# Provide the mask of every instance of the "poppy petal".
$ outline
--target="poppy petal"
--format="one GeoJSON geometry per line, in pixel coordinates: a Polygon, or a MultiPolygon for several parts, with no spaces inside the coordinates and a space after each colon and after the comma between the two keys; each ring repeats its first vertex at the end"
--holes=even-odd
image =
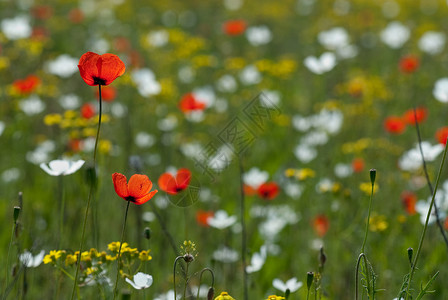
{"type": "Polygon", "coordinates": [[[128,185],[128,188],[129,196],[133,197],[137,199],[142,197],[148,193],[152,187],[152,183],[146,175],[136,174],[130,178],[128,185]]]}
{"type": "Polygon", "coordinates": [[[101,56],[97,54],[92,52],[87,52],[81,56],[78,66],[79,71],[82,78],[87,84],[92,86],[97,85],[95,82],[95,78],[98,78],[99,76],[98,72],[97,63],[100,57],[101,56]]]}
{"type": "Polygon", "coordinates": [[[191,173],[188,169],[184,168],[183,169],[179,169],[176,176],[177,187],[182,190],[188,187],[189,184],[191,179],[191,173]]]}
{"type": "Polygon", "coordinates": [[[118,77],[122,75],[125,71],[125,66],[119,57],[113,54],[106,53],[106,54],[101,55],[101,70],[99,66],[98,69],[99,75],[98,77],[104,80],[104,85],[108,85],[114,81],[118,77]]]}
{"type": "Polygon", "coordinates": [[[175,184],[175,180],[173,176],[169,173],[164,173],[159,177],[158,181],[158,185],[160,189],[166,192],[167,192],[168,186],[171,181],[171,185],[170,183],[171,186],[173,181],[175,184]]]}
{"type": "Polygon", "coordinates": [[[114,187],[117,194],[117,195],[126,200],[127,197],[129,196],[126,177],[122,174],[118,173],[114,173],[112,176],[114,187]]]}
{"type": "Polygon", "coordinates": [[[142,197],[135,199],[134,203],[137,205],[139,205],[143,204],[152,198],[158,191],[159,190],[155,190],[153,191],[152,191],[148,194],[147,194],[142,197]]]}

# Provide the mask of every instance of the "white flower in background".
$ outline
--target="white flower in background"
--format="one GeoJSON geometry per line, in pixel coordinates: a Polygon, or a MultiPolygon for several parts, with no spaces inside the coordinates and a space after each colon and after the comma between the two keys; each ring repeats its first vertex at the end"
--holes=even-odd
{"type": "Polygon", "coordinates": [[[29,98],[22,100],[19,104],[20,109],[27,115],[30,116],[38,114],[42,112],[45,108],[45,103],[36,95],[31,95],[29,98]]]}
{"type": "Polygon", "coordinates": [[[0,136],[1,136],[5,128],[5,123],[1,121],[0,122],[0,136]]]}
{"type": "Polygon", "coordinates": [[[333,181],[327,178],[322,178],[316,185],[316,190],[318,193],[322,193],[329,192],[333,189],[334,183],[333,181]]]}
{"type": "Polygon", "coordinates": [[[385,44],[391,48],[396,49],[401,48],[408,40],[410,36],[410,29],[401,23],[397,21],[393,21],[388,24],[386,28],[382,31],[380,35],[381,39],[385,44]]]}
{"type": "Polygon", "coordinates": [[[198,88],[197,88],[193,90],[193,94],[196,99],[199,99],[200,102],[204,103],[207,108],[213,105],[216,99],[216,95],[212,87],[210,86],[206,86],[198,88]]]}
{"type": "Polygon", "coordinates": [[[147,211],[142,214],[142,220],[146,222],[151,222],[155,220],[156,219],[156,215],[152,212],[147,211]]]}
{"type": "Polygon", "coordinates": [[[131,76],[132,79],[137,86],[138,91],[143,97],[147,97],[159,94],[161,90],[160,84],[156,81],[154,73],[148,68],[143,68],[145,69],[140,69],[132,71],[131,76]]]}
{"type": "Polygon", "coordinates": [[[227,10],[237,10],[241,8],[243,4],[243,0],[224,0],[224,5],[227,10]]]}
{"type": "Polygon", "coordinates": [[[180,149],[181,151],[186,157],[191,158],[195,158],[199,159],[202,158],[201,155],[203,148],[199,143],[195,142],[191,143],[184,143],[180,145],[180,149]]]}
{"type": "Polygon", "coordinates": [[[45,251],[43,250],[38,254],[34,256],[33,257],[32,253],[26,250],[25,251],[25,252],[21,254],[20,253],[19,259],[22,264],[29,268],[32,267],[38,267],[42,262],[45,255],[45,251]]]}
{"type": "MultiPolygon", "coordinates": [[[[420,220],[421,224],[425,224],[430,205],[431,200],[430,196],[429,199],[425,201],[426,200],[421,200],[416,203],[415,208],[417,212],[420,216],[420,220]]],[[[434,207],[433,205],[432,209],[428,223],[430,225],[435,223],[437,219],[436,216],[434,207]]],[[[446,217],[446,213],[441,210],[440,211],[440,206],[438,206],[439,210],[439,219],[444,220],[446,217]]],[[[436,195],[436,204],[439,205],[441,197],[437,194],[436,195]]]]}
{"type": "Polygon", "coordinates": [[[312,126],[313,125],[310,119],[310,118],[299,116],[301,115],[294,115],[292,119],[292,124],[295,129],[299,131],[304,132],[308,131],[312,126]]]}
{"type": "Polygon", "coordinates": [[[300,185],[296,183],[286,183],[283,189],[286,195],[294,199],[298,199],[302,194],[303,190],[303,187],[300,185]]]}
{"type": "Polygon", "coordinates": [[[330,30],[320,32],[317,37],[320,44],[326,48],[328,50],[336,50],[345,47],[349,45],[349,36],[347,32],[344,28],[340,27],[335,27],[331,29],[328,29],[330,30]]]}
{"type": "Polygon", "coordinates": [[[74,73],[78,72],[78,59],[70,57],[70,56],[66,54],[62,54],[55,59],[51,61],[47,62],[46,67],[47,71],[51,74],[59,76],[63,78],[67,78],[74,74],[74,73]]]}
{"type": "MultiPolygon", "coordinates": [[[[175,300],[175,295],[173,290],[169,290],[166,294],[161,294],[157,296],[154,300],[175,300]]],[[[177,294],[177,299],[181,299],[181,295],[177,294]]]]}
{"type": "Polygon", "coordinates": [[[237,83],[234,77],[230,75],[223,75],[223,76],[219,78],[216,84],[217,86],[217,90],[221,91],[222,92],[227,92],[231,93],[236,91],[237,87],[237,83]]]}
{"type": "Polygon", "coordinates": [[[341,111],[336,109],[332,110],[322,109],[319,114],[315,115],[310,119],[312,123],[315,128],[323,130],[330,134],[336,134],[340,129],[342,125],[343,121],[343,115],[341,111]]]}
{"type": "Polygon", "coordinates": [[[243,180],[244,184],[245,184],[252,187],[252,188],[257,189],[259,186],[267,181],[269,177],[269,173],[265,171],[262,171],[255,167],[253,167],[247,172],[243,174],[243,180]]]}
{"type": "Polygon", "coordinates": [[[7,19],[3,19],[1,22],[1,29],[4,34],[8,39],[13,40],[27,38],[31,36],[32,32],[32,28],[30,24],[28,16],[16,16],[15,18],[7,19]]]}
{"type": "Polygon", "coordinates": [[[72,161],[66,160],[54,160],[49,162],[48,167],[46,163],[41,163],[40,166],[46,173],[52,176],[69,175],[74,173],[78,170],[84,165],[85,161],[83,160],[72,161]]]}
{"type": "Polygon", "coordinates": [[[226,211],[222,210],[218,210],[213,216],[207,219],[207,223],[212,227],[219,229],[224,229],[229,227],[236,223],[238,217],[234,216],[229,216],[226,211]]]}
{"type": "MultiPolygon", "coordinates": [[[[91,48],[93,52],[98,53],[106,53],[108,52],[110,48],[110,44],[106,39],[97,37],[92,37],[91,41],[91,48]]],[[[101,11],[105,11],[107,10],[103,10],[101,11]]]]}
{"type": "Polygon", "coordinates": [[[257,252],[252,255],[250,265],[246,266],[246,272],[250,274],[251,273],[259,271],[265,263],[267,255],[267,248],[264,244],[260,249],[260,252],[257,252]]]}
{"type": "Polygon", "coordinates": [[[446,37],[444,33],[443,32],[429,31],[425,33],[424,33],[420,39],[418,43],[419,49],[424,52],[433,55],[438,54],[442,52],[445,46],[446,41],[446,37]]]}
{"type": "Polygon", "coordinates": [[[199,292],[199,297],[196,299],[207,299],[208,292],[209,290],[209,286],[205,284],[203,284],[199,287],[195,285],[193,285],[191,286],[191,290],[193,295],[198,295],[198,290],[199,292]]]}
{"type": "Polygon", "coordinates": [[[169,40],[169,33],[165,30],[162,29],[160,30],[151,31],[147,36],[147,40],[150,45],[156,47],[161,47],[167,44],[169,40]]]}
{"type": "MultiPolygon", "coordinates": [[[[418,144],[417,143],[416,147],[404,153],[400,158],[398,164],[400,169],[406,171],[414,171],[419,169],[423,164],[420,151],[418,144]]],[[[444,145],[438,143],[433,146],[427,141],[423,141],[421,144],[422,150],[424,155],[425,161],[430,162],[435,160],[439,154],[443,152],[444,148],[444,145]]]]}
{"type": "Polygon", "coordinates": [[[20,169],[18,168],[11,168],[2,172],[1,177],[3,182],[7,183],[15,181],[19,179],[21,174],[20,169]]]}
{"type": "Polygon", "coordinates": [[[73,94],[68,94],[60,97],[59,102],[59,103],[61,106],[63,108],[67,110],[73,110],[79,108],[81,103],[80,99],[77,95],[73,94]]]}
{"type": "Polygon", "coordinates": [[[223,113],[227,111],[228,107],[228,103],[227,100],[223,99],[219,98],[221,99],[216,99],[214,106],[215,110],[219,113],[223,113]]]}
{"type": "Polygon", "coordinates": [[[258,46],[263,45],[269,43],[272,39],[272,34],[270,30],[267,26],[261,25],[263,26],[255,26],[249,27],[246,31],[246,36],[250,44],[254,46],[258,46]]]}
{"type": "Polygon", "coordinates": [[[120,118],[124,116],[127,112],[127,107],[122,104],[118,102],[114,102],[110,107],[111,114],[115,117],[120,118]]]}
{"type": "Polygon", "coordinates": [[[162,119],[157,122],[158,128],[163,131],[170,131],[176,128],[178,123],[176,116],[172,115],[170,115],[162,119]]]}
{"type": "Polygon", "coordinates": [[[55,149],[55,143],[52,141],[47,140],[47,141],[42,142],[34,151],[31,151],[27,152],[26,157],[27,161],[28,161],[34,164],[39,164],[44,162],[48,160],[49,153],[53,152],[55,149]]]}
{"type": "Polygon", "coordinates": [[[136,134],[135,139],[135,143],[138,147],[143,148],[148,148],[154,145],[155,141],[155,137],[152,135],[148,133],[144,132],[140,132],[136,134]]]}
{"type": "Polygon", "coordinates": [[[285,282],[279,279],[274,279],[272,285],[273,283],[274,288],[275,288],[283,292],[284,293],[286,293],[286,290],[288,290],[292,293],[293,293],[300,289],[303,285],[303,283],[298,281],[296,277],[294,277],[285,282]]]}
{"type": "Polygon", "coordinates": [[[185,119],[191,122],[198,123],[202,121],[205,117],[205,115],[203,111],[195,110],[196,111],[191,111],[185,114],[185,119]]]}
{"type": "Polygon", "coordinates": [[[280,105],[281,97],[281,95],[279,91],[271,90],[263,90],[261,94],[260,95],[260,102],[262,106],[269,108],[275,108],[275,107],[280,105]]]}
{"type": "Polygon", "coordinates": [[[294,153],[297,159],[301,161],[303,163],[307,163],[311,161],[317,157],[317,150],[314,148],[307,145],[304,145],[300,144],[295,148],[294,153]]]}
{"type": "Polygon", "coordinates": [[[314,56],[310,56],[306,57],[304,61],[304,65],[312,72],[319,75],[327,72],[332,70],[336,65],[336,55],[330,52],[325,52],[318,58],[314,56]]]}
{"type": "Polygon", "coordinates": [[[347,59],[352,58],[357,56],[358,52],[358,48],[354,45],[348,45],[337,49],[336,52],[338,58],[343,59],[347,59]]]}
{"type": "Polygon", "coordinates": [[[349,176],[353,173],[353,169],[351,165],[347,164],[339,163],[335,165],[334,172],[337,177],[341,178],[345,178],[349,176]]]}
{"type": "Polygon", "coordinates": [[[258,227],[258,231],[265,241],[267,241],[271,242],[276,240],[279,236],[279,234],[287,224],[282,218],[269,218],[262,222],[260,223],[258,227]]]}
{"type": "Polygon", "coordinates": [[[224,246],[222,246],[217,250],[213,252],[212,256],[214,260],[224,263],[233,263],[238,261],[239,257],[238,251],[232,249],[224,246]]]}
{"type": "Polygon", "coordinates": [[[215,155],[211,156],[208,161],[207,165],[217,173],[221,172],[231,163],[232,159],[233,152],[231,148],[224,145],[217,150],[215,155]]]}
{"type": "Polygon", "coordinates": [[[300,141],[301,144],[312,146],[323,145],[327,143],[329,138],[326,132],[318,130],[313,130],[308,133],[301,138],[300,141]]]}
{"type": "Polygon", "coordinates": [[[448,101],[448,77],[444,77],[436,81],[433,91],[433,96],[439,101],[443,103],[447,103],[448,101]]]}
{"type": "Polygon", "coordinates": [[[128,278],[126,278],[126,282],[127,282],[136,289],[143,289],[147,288],[151,286],[153,282],[153,277],[150,275],[140,272],[139,272],[133,276],[133,281],[132,281],[128,278]]]}
{"type": "Polygon", "coordinates": [[[178,77],[181,82],[186,83],[191,83],[194,79],[196,74],[194,69],[190,66],[182,66],[178,71],[178,77]]]}
{"type": "Polygon", "coordinates": [[[248,65],[250,66],[247,66],[240,72],[239,77],[242,83],[246,85],[251,85],[259,83],[262,79],[262,77],[256,66],[252,65],[248,65]]]}

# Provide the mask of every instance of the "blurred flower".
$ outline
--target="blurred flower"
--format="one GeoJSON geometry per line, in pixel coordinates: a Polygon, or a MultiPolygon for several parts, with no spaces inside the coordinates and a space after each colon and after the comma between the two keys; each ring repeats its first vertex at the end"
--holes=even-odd
{"type": "Polygon", "coordinates": [[[187,168],[182,168],[177,171],[175,177],[169,172],[164,173],[159,177],[158,182],[159,187],[168,194],[175,195],[184,190],[189,186],[191,179],[191,173],[187,168]]]}
{"type": "Polygon", "coordinates": [[[418,43],[419,49],[424,52],[433,55],[438,54],[442,52],[445,46],[446,41],[446,37],[444,33],[443,32],[427,31],[427,32],[423,34],[418,43]]]}
{"type": "Polygon", "coordinates": [[[387,117],[384,122],[384,127],[386,131],[392,134],[401,134],[405,131],[406,127],[406,125],[402,118],[397,116],[389,116],[391,117],[387,117]]]}
{"type": "Polygon", "coordinates": [[[324,215],[318,215],[313,219],[312,224],[315,231],[319,237],[323,237],[327,232],[329,228],[329,222],[328,218],[324,215]]]}
{"type": "Polygon", "coordinates": [[[81,23],[84,19],[84,14],[81,9],[75,8],[71,10],[70,11],[68,17],[68,18],[71,22],[76,24],[81,23]]]}
{"type": "Polygon", "coordinates": [[[46,106],[44,102],[36,95],[35,95],[30,96],[30,97],[19,102],[19,106],[22,111],[27,115],[30,116],[35,115],[40,113],[44,110],[46,106]]]}
{"type": "Polygon", "coordinates": [[[125,71],[125,66],[118,56],[108,53],[101,55],[92,52],[88,52],[83,54],[79,61],[78,66],[80,74],[83,79],[87,84],[92,86],[101,85],[108,85],[114,81],[118,77],[122,75],[125,71]]]}
{"type": "MultiPolygon", "coordinates": [[[[101,91],[102,100],[106,102],[111,102],[115,99],[117,92],[116,88],[113,86],[104,86],[101,91]]],[[[99,98],[99,90],[97,89],[95,89],[95,93],[98,100],[99,98]]]]}
{"type": "Polygon", "coordinates": [[[262,184],[258,187],[257,192],[259,196],[260,197],[267,200],[273,200],[278,195],[279,191],[279,186],[274,182],[267,182],[262,184]]]}
{"type": "Polygon", "coordinates": [[[261,25],[263,26],[255,26],[249,27],[246,31],[246,36],[250,44],[254,46],[258,46],[263,45],[269,43],[272,39],[272,34],[270,30],[267,26],[261,25]]]}
{"type": "MultiPolygon", "coordinates": [[[[405,152],[400,158],[398,164],[401,170],[408,171],[414,171],[420,168],[423,164],[420,151],[418,144],[414,148],[410,150],[405,152]]],[[[442,153],[444,149],[444,145],[440,144],[437,144],[433,146],[427,141],[423,141],[421,144],[422,150],[424,154],[425,161],[428,162],[434,161],[440,153],[442,153]]]]}
{"type": "Polygon", "coordinates": [[[156,81],[154,73],[148,68],[139,69],[132,71],[131,75],[132,79],[137,86],[138,92],[144,97],[149,97],[154,95],[158,95],[162,89],[160,83],[156,81]]]}
{"type": "Polygon", "coordinates": [[[4,170],[1,174],[1,178],[3,182],[7,183],[15,181],[19,179],[21,175],[21,172],[19,168],[9,168],[11,169],[4,170]]]}
{"type": "Polygon", "coordinates": [[[28,16],[16,16],[15,18],[7,19],[3,19],[1,22],[1,29],[4,34],[8,39],[13,40],[28,38],[30,37],[32,32],[32,28],[30,24],[28,16]]]}
{"type": "Polygon", "coordinates": [[[318,40],[320,44],[329,50],[334,50],[342,48],[348,45],[349,43],[349,37],[347,32],[344,28],[340,27],[335,27],[326,31],[323,31],[318,34],[318,40]]]}
{"type": "Polygon", "coordinates": [[[215,212],[214,216],[211,217],[207,219],[208,224],[212,227],[219,229],[224,229],[229,227],[236,223],[238,217],[234,216],[229,216],[226,211],[222,210],[219,210],[215,212]]]}
{"type": "MultiPolygon", "coordinates": [[[[372,193],[372,186],[371,182],[362,182],[364,183],[360,183],[359,188],[364,194],[369,195],[372,193]]],[[[378,191],[379,187],[378,184],[375,184],[373,188],[373,194],[374,194],[378,191]]]]}
{"type": "Polygon", "coordinates": [[[81,106],[81,116],[85,119],[90,119],[95,116],[95,108],[92,104],[88,103],[86,103],[81,106]]]}
{"type": "Polygon", "coordinates": [[[284,297],[275,295],[271,295],[265,300],[283,300],[286,298],[284,297]]]}
{"type": "Polygon", "coordinates": [[[175,295],[173,290],[169,290],[166,294],[161,294],[157,296],[154,300],[175,300],[181,299],[182,296],[181,295],[177,295],[176,299],[175,299],[175,295]]]}
{"type": "Polygon", "coordinates": [[[418,57],[414,55],[408,55],[401,58],[399,64],[400,70],[404,73],[412,73],[418,69],[420,63],[418,57]]]}
{"type": "Polygon", "coordinates": [[[147,40],[150,45],[156,47],[161,47],[165,45],[169,42],[169,34],[166,30],[162,29],[160,30],[151,31],[147,36],[147,40]]]}
{"type": "Polygon", "coordinates": [[[232,249],[224,246],[214,251],[212,255],[213,259],[220,262],[225,263],[233,263],[238,261],[239,257],[238,251],[232,249]]]}
{"type": "Polygon", "coordinates": [[[28,75],[26,78],[22,79],[15,80],[12,85],[14,90],[21,94],[28,94],[33,92],[39,86],[41,82],[39,78],[35,75],[28,75]]]}
{"type": "Polygon", "coordinates": [[[416,214],[416,210],[415,208],[417,201],[417,197],[413,192],[407,191],[403,191],[400,196],[402,203],[404,207],[409,215],[413,215],[416,214]]]}
{"type": "Polygon", "coordinates": [[[156,190],[150,192],[152,187],[152,183],[146,175],[134,174],[130,179],[128,184],[125,176],[119,173],[113,173],[112,176],[115,192],[116,190],[117,195],[127,201],[130,201],[138,205],[143,204],[152,198],[158,191],[156,190]]]}
{"type": "Polygon", "coordinates": [[[83,160],[72,161],[66,160],[53,160],[48,163],[48,167],[46,163],[41,163],[40,166],[46,173],[52,176],[69,175],[74,173],[77,171],[84,165],[85,161],[83,160]]]}
{"type": "Polygon", "coordinates": [[[336,176],[340,178],[344,178],[349,176],[353,173],[353,169],[352,165],[348,164],[339,163],[335,165],[334,172],[336,176]]]}
{"type": "Polygon", "coordinates": [[[243,0],[224,0],[224,3],[223,3],[226,9],[231,10],[236,10],[240,9],[243,4],[243,0]]]}
{"type": "Polygon", "coordinates": [[[310,71],[316,74],[320,75],[332,70],[336,65],[336,57],[333,53],[329,52],[325,52],[318,58],[314,56],[310,56],[306,57],[303,63],[308,69],[310,71]]]}
{"type": "Polygon", "coordinates": [[[227,292],[223,292],[213,300],[235,300],[234,298],[230,296],[227,292]]]}
{"type": "Polygon", "coordinates": [[[269,177],[269,173],[265,171],[262,171],[255,167],[254,167],[250,169],[250,170],[243,174],[243,180],[244,184],[256,190],[262,184],[266,182],[269,177]]]}
{"type": "Polygon", "coordinates": [[[125,279],[126,281],[136,289],[143,289],[147,288],[151,286],[153,282],[153,277],[150,275],[140,272],[139,272],[133,276],[133,281],[132,281],[128,278],[125,279]]]}
{"type": "Polygon", "coordinates": [[[239,76],[242,83],[246,85],[252,85],[261,82],[262,78],[260,73],[256,66],[252,65],[248,65],[250,66],[246,66],[240,73],[239,76]]]}
{"type": "Polygon", "coordinates": [[[35,256],[32,255],[32,253],[26,250],[25,251],[25,252],[21,254],[20,253],[19,259],[22,264],[29,268],[32,267],[38,267],[42,262],[44,258],[45,252],[43,249],[39,254],[38,254],[35,256]]]}
{"type": "Polygon", "coordinates": [[[64,252],[65,251],[59,250],[51,250],[49,254],[45,255],[45,256],[43,260],[44,264],[53,263],[54,263],[61,257],[64,252]]]}
{"type": "Polygon", "coordinates": [[[148,148],[152,146],[153,146],[156,141],[155,137],[152,135],[148,133],[141,131],[143,132],[138,132],[135,137],[135,143],[138,147],[143,148],[148,148]]]}
{"type": "Polygon", "coordinates": [[[77,59],[73,58],[66,54],[61,54],[63,55],[60,55],[55,59],[47,62],[46,67],[49,73],[55,75],[59,76],[63,78],[67,78],[74,74],[78,70],[77,67],[77,59]]]}
{"type": "Polygon", "coordinates": [[[71,110],[76,109],[78,108],[80,104],[80,100],[78,96],[74,94],[68,94],[61,96],[61,98],[59,100],[61,107],[67,110],[71,110]]]}
{"type": "Polygon", "coordinates": [[[205,109],[206,107],[205,103],[203,102],[199,99],[192,93],[186,93],[181,99],[179,103],[179,107],[183,113],[190,113],[194,111],[201,111],[205,109]]]}
{"type": "Polygon", "coordinates": [[[433,94],[436,99],[437,100],[443,103],[444,103],[448,102],[448,78],[446,77],[444,78],[442,78],[436,81],[433,91],[433,94]]]}
{"type": "Polygon", "coordinates": [[[237,87],[237,83],[233,76],[229,75],[224,75],[218,79],[217,84],[216,82],[217,90],[218,90],[222,92],[227,92],[231,93],[236,91],[237,87]]]}
{"type": "Polygon", "coordinates": [[[438,129],[435,134],[436,139],[440,144],[445,145],[447,143],[448,135],[448,126],[445,126],[438,129]]]}
{"type": "Polygon", "coordinates": [[[424,107],[419,107],[415,109],[415,113],[414,114],[414,109],[410,109],[408,110],[404,113],[403,118],[406,123],[410,125],[415,125],[416,121],[420,124],[421,123],[426,120],[428,113],[427,109],[424,107]]]}
{"type": "Polygon", "coordinates": [[[372,213],[372,215],[370,218],[369,226],[369,230],[375,232],[381,232],[387,229],[388,227],[388,223],[385,215],[378,215],[374,213],[372,213]]]}
{"type": "Polygon", "coordinates": [[[352,162],[352,166],[353,172],[358,173],[362,171],[363,171],[365,164],[364,160],[361,158],[354,158],[352,162]]]}
{"type": "Polygon", "coordinates": [[[224,23],[222,27],[224,33],[231,36],[241,35],[246,30],[247,24],[244,20],[231,20],[224,22],[224,23]]]}
{"type": "Polygon", "coordinates": [[[253,254],[251,258],[250,265],[246,266],[246,272],[250,274],[259,271],[263,266],[266,260],[267,256],[267,249],[266,245],[262,245],[260,249],[260,252],[257,252],[253,254]]]}
{"type": "Polygon", "coordinates": [[[214,212],[212,211],[208,211],[199,210],[196,214],[196,220],[198,224],[204,227],[209,227],[208,219],[214,216],[214,212]]]}
{"type": "Polygon", "coordinates": [[[382,41],[391,48],[396,49],[401,48],[404,44],[409,38],[410,36],[410,32],[409,28],[405,26],[398,21],[394,21],[389,23],[385,29],[381,32],[380,36],[382,41]]]}
{"type": "Polygon", "coordinates": [[[274,279],[272,285],[277,289],[283,292],[284,293],[286,293],[286,290],[288,290],[292,293],[296,292],[296,291],[302,287],[303,283],[298,281],[296,277],[294,277],[288,280],[289,281],[284,282],[279,279],[274,279]]]}

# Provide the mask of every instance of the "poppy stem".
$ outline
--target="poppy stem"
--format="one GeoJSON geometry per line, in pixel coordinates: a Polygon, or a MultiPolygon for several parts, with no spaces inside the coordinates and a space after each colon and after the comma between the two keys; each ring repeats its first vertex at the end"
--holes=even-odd
{"type": "Polygon", "coordinates": [[[366,226],[364,239],[361,250],[361,253],[364,253],[364,250],[367,239],[369,229],[369,225],[370,219],[372,202],[374,190],[374,181],[372,181],[371,184],[371,190],[369,204],[367,221],[366,226]]]}
{"type": "Polygon", "coordinates": [[[408,282],[406,290],[406,300],[409,299],[410,294],[409,292],[413,277],[419,257],[423,243],[426,233],[433,206],[435,203],[435,198],[436,194],[439,184],[442,172],[446,157],[448,146],[448,140],[446,141],[442,159],[440,166],[433,193],[430,205],[423,230],[415,257],[414,261],[412,264],[408,282]]]}
{"type": "Polygon", "coordinates": [[[244,170],[242,160],[242,155],[240,155],[238,160],[239,164],[240,190],[240,206],[241,216],[242,238],[242,244],[241,253],[243,269],[243,276],[244,300],[248,300],[248,285],[247,287],[248,275],[246,269],[246,253],[247,249],[246,240],[246,234],[245,211],[245,199],[243,177],[244,170]]]}
{"type": "Polygon", "coordinates": [[[123,226],[122,231],[121,239],[119,248],[117,262],[117,272],[115,284],[114,289],[114,299],[116,299],[117,290],[119,277],[120,272],[121,258],[121,251],[124,237],[126,225],[127,217],[130,204],[130,201],[127,201],[127,204],[125,213],[123,226]]]}
{"type": "MultiPolygon", "coordinates": [[[[81,260],[81,254],[83,249],[85,236],[86,227],[89,210],[93,192],[94,188],[94,184],[92,181],[91,183],[85,213],[83,225],[82,235],[79,250],[79,254],[77,260],[77,264],[75,276],[74,280],[74,284],[72,292],[71,299],[72,300],[74,299],[75,291],[77,288],[78,278],[81,260]]],[[[101,84],[99,84],[99,114],[97,132],[95,141],[94,150],[93,160],[94,170],[96,170],[96,156],[101,125],[102,113],[102,101],[101,84]]]]}

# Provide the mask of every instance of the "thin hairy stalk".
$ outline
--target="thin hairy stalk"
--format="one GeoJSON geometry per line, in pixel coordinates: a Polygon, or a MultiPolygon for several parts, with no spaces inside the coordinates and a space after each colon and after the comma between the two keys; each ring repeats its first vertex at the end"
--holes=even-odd
{"type": "Polygon", "coordinates": [[[246,240],[246,233],[245,210],[245,198],[243,178],[244,171],[242,161],[242,157],[240,154],[239,159],[239,168],[240,190],[240,210],[241,216],[242,238],[242,244],[241,251],[243,271],[243,282],[244,296],[244,300],[248,300],[248,275],[246,269],[246,253],[247,249],[246,240]]]}
{"type": "Polygon", "coordinates": [[[204,268],[200,273],[199,283],[198,286],[198,290],[196,299],[199,299],[199,295],[201,286],[201,284],[203,273],[207,271],[210,272],[212,278],[212,282],[211,286],[213,289],[214,285],[214,275],[213,271],[209,268],[204,268]]]}
{"type": "Polygon", "coordinates": [[[61,205],[60,210],[61,208],[60,214],[59,235],[59,239],[57,249],[60,249],[60,246],[62,242],[63,233],[64,215],[65,206],[64,187],[63,177],[61,174],[58,179],[59,183],[60,201],[61,205]]]}
{"type": "Polygon", "coordinates": [[[406,300],[409,299],[409,291],[412,280],[420,254],[423,243],[426,233],[433,205],[434,206],[436,193],[438,188],[442,172],[446,157],[448,147],[446,142],[443,154],[443,155],[435,185],[434,192],[432,195],[432,197],[429,209],[427,215],[425,223],[418,247],[413,264],[412,265],[409,277],[409,281],[406,290],[406,300]]]}
{"type": "Polygon", "coordinates": [[[369,225],[371,212],[372,201],[373,197],[374,187],[374,182],[372,182],[371,187],[371,191],[369,204],[368,215],[366,226],[364,239],[361,250],[361,253],[364,253],[364,250],[367,239],[369,229],[369,225]]]}
{"type": "Polygon", "coordinates": [[[174,295],[174,299],[177,299],[176,286],[176,270],[177,262],[178,260],[183,258],[183,256],[177,256],[174,262],[173,271],[173,283],[174,295]]]}
{"type": "Polygon", "coordinates": [[[125,231],[127,218],[129,208],[130,204],[130,201],[127,201],[127,204],[124,219],[121,237],[119,249],[118,253],[117,264],[117,272],[115,284],[113,293],[114,295],[114,299],[116,299],[117,290],[119,278],[121,261],[121,251],[124,238],[125,231]]]}
{"type": "Polygon", "coordinates": [[[364,253],[361,253],[358,258],[356,267],[355,282],[355,300],[358,300],[358,293],[359,287],[358,289],[359,279],[359,269],[361,258],[363,258],[366,266],[366,274],[368,285],[370,285],[369,270],[368,271],[367,259],[364,253]]]}
{"type": "MultiPolygon", "coordinates": [[[[431,183],[427,169],[427,167],[422,148],[421,143],[422,145],[422,141],[418,122],[417,117],[416,107],[414,105],[414,115],[416,131],[417,133],[419,150],[421,155],[425,177],[428,185],[428,186],[431,196],[434,192],[434,190],[431,183]]],[[[438,211],[438,207],[436,203],[434,203],[434,207],[436,218],[436,223],[447,247],[448,250],[448,239],[446,235],[441,221],[439,215],[438,211]]]]}
{"type": "MultiPolygon", "coordinates": [[[[79,253],[77,261],[77,266],[75,276],[74,284],[72,292],[71,299],[72,300],[74,299],[75,291],[77,287],[80,265],[81,255],[84,245],[85,234],[88,215],[94,188],[94,184],[95,183],[91,182],[88,198],[84,219],[83,226],[81,241],[79,249],[79,253]]],[[[99,115],[97,131],[94,148],[94,155],[93,159],[94,171],[96,167],[96,157],[99,138],[101,125],[102,111],[102,100],[101,85],[98,85],[99,89],[99,115]]]]}
{"type": "Polygon", "coordinates": [[[188,274],[189,266],[189,262],[187,262],[186,265],[185,279],[185,283],[183,293],[183,299],[186,299],[186,294],[188,282],[189,281],[188,274]]]}

